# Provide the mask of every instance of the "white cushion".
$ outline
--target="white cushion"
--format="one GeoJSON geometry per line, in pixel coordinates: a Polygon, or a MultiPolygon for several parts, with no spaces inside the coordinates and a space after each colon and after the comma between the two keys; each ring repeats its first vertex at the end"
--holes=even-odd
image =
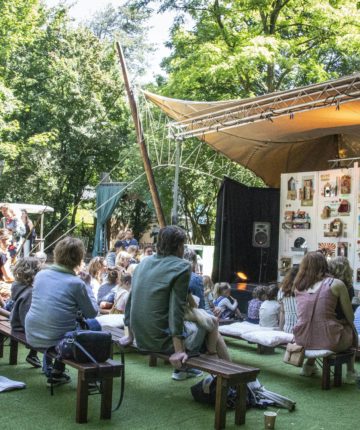
{"type": "Polygon", "coordinates": [[[329,350],[305,350],[305,357],[308,358],[319,358],[328,356],[334,354],[334,352],[329,350]]]}
{"type": "Polygon", "coordinates": [[[265,346],[274,347],[282,344],[286,344],[292,341],[293,337],[293,334],[281,331],[275,330],[266,330],[264,331],[260,331],[248,332],[243,335],[243,338],[248,341],[265,346]]]}
{"type": "Polygon", "coordinates": [[[261,331],[272,330],[271,328],[267,329],[268,328],[261,327],[257,324],[253,324],[248,322],[243,322],[239,323],[235,323],[227,325],[223,325],[219,326],[219,331],[221,334],[228,335],[243,337],[244,334],[248,332],[261,331]]]}
{"type": "Polygon", "coordinates": [[[102,329],[111,328],[124,328],[124,314],[107,314],[96,317],[96,319],[99,323],[101,325],[102,329]]]}

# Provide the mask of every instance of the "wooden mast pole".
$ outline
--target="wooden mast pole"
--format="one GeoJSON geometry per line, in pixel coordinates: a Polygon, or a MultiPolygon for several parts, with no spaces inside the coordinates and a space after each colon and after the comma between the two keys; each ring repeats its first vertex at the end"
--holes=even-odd
{"type": "Polygon", "coordinates": [[[162,228],[166,226],[165,218],[161,204],[150,161],[145,143],[145,139],[140,120],[135,99],[128,78],[127,69],[122,49],[118,41],[116,45],[124,81],[125,87],[128,97],[132,115],[135,125],[137,140],[140,150],[151,195],[158,221],[160,228],[162,228]]]}

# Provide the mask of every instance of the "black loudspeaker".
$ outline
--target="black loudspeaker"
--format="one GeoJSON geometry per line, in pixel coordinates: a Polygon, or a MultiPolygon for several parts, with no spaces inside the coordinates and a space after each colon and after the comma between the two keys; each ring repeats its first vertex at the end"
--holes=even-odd
{"type": "Polygon", "coordinates": [[[253,224],[252,245],[254,247],[265,248],[269,248],[270,246],[270,240],[271,226],[270,222],[254,222],[253,224]]]}

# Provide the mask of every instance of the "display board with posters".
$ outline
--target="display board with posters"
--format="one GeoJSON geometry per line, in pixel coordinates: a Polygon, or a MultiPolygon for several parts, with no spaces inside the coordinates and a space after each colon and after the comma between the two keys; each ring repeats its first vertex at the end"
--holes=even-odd
{"type": "Polygon", "coordinates": [[[359,170],[356,165],[354,168],[345,168],[316,172],[289,173],[281,175],[280,222],[279,245],[279,279],[280,281],[288,268],[300,263],[306,252],[322,249],[328,259],[337,256],[347,256],[354,271],[353,281],[356,289],[360,289],[360,185],[359,170]]]}

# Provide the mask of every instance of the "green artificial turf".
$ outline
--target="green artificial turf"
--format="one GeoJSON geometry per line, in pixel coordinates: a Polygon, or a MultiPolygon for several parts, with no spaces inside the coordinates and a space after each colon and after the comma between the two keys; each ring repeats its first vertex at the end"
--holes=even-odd
{"type": "MultiPolygon", "coordinates": [[[[171,379],[171,367],[162,363],[156,368],[148,368],[147,357],[134,353],[126,354],[126,382],[124,402],[120,409],[114,413],[110,421],[99,420],[100,396],[91,396],[89,400],[88,424],[75,424],[76,374],[71,368],[72,383],[55,388],[55,395],[51,397],[40,370],[31,368],[25,361],[26,350],[21,346],[18,366],[8,366],[8,350],[5,349],[4,358],[0,359],[0,375],[26,382],[27,388],[23,390],[1,393],[1,429],[28,429],[61,430],[85,428],[94,429],[119,429],[134,430],[157,429],[213,429],[214,412],[211,407],[197,403],[191,398],[190,388],[199,378],[178,382],[171,379]]],[[[297,403],[295,411],[291,413],[283,409],[279,411],[276,423],[276,430],[345,430],[358,429],[360,421],[360,409],[359,405],[360,389],[353,385],[346,385],[326,391],[321,391],[320,376],[309,378],[299,376],[299,369],[282,363],[283,352],[263,356],[256,354],[255,346],[233,340],[229,345],[233,361],[261,368],[259,379],[266,388],[290,398],[297,403]]],[[[257,430],[264,429],[263,410],[251,409],[246,414],[246,425],[240,427],[234,426],[234,411],[227,412],[227,429],[257,430]]],[[[115,379],[114,401],[118,399],[119,391],[119,379],[115,379]]],[[[360,371],[359,362],[356,369],[360,371]]]]}

